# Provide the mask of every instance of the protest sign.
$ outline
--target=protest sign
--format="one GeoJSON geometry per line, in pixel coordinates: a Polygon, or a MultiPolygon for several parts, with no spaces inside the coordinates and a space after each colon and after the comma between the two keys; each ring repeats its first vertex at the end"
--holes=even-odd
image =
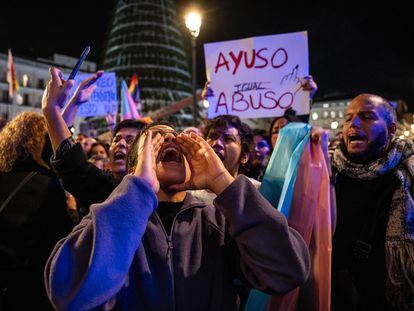
{"type": "Polygon", "coordinates": [[[301,78],[308,75],[308,50],[307,31],[287,34],[263,36],[223,42],[204,44],[207,78],[215,95],[208,98],[209,104],[208,117],[212,118],[218,115],[227,114],[237,115],[242,118],[255,118],[274,117],[282,115],[286,109],[291,108],[295,110],[298,115],[309,114],[309,92],[303,91],[301,84],[301,78]]]}
{"type": "MultiPolygon", "coordinates": [[[[92,95],[89,101],[81,105],[80,106],[76,117],[104,116],[108,113],[112,114],[116,114],[118,110],[117,92],[116,85],[116,77],[114,72],[106,72],[97,80],[96,84],[97,86],[92,95]]],[[[93,74],[80,74],[75,77],[75,84],[72,90],[72,95],[78,86],[80,82],[90,77],[93,74]]]]}

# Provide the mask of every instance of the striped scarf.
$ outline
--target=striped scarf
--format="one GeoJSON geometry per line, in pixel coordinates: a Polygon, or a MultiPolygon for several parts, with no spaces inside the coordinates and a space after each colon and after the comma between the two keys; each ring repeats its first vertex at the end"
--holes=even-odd
{"type": "Polygon", "coordinates": [[[412,141],[397,139],[392,142],[389,150],[385,156],[367,165],[350,162],[346,157],[339,146],[335,150],[332,161],[333,167],[339,172],[343,171],[347,175],[351,177],[366,180],[371,180],[389,172],[393,174],[397,177],[399,184],[393,195],[389,212],[389,217],[387,225],[385,243],[385,252],[387,274],[386,295],[388,301],[395,307],[405,310],[414,310],[414,202],[412,194],[414,175],[414,145],[412,141]]]}

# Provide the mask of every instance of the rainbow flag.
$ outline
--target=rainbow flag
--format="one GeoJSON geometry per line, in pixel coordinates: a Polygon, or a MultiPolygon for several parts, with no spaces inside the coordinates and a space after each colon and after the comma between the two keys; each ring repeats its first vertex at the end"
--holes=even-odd
{"type": "Polygon", "coordinates": [[[134,101],[132,98],[127,86],[126,82],[123,80],[121,84],[121,120],[130,119],[137,119],[141,118],[140,114],[138,112],[134,101]]]}
{"type": "Polygon", "coordinates": [[[141,107],[140,93],[139,82],[136,73],[134,73],[131,79],[129,87],[129,91],[133,100],[134,101],[137,108],[138,113],[141,114],[142,106],[141,107]]]}
{"type": "Polygon", "coordinates": [[[11,51],[11,49],[9,49],[8,52],[8,67],[7,80],[9,84],[9,97],[12,98],[13,98],[14,93],[16,93],[19,89],[18,79],[17,78],[14,66],[13,59],[11,51]]]}

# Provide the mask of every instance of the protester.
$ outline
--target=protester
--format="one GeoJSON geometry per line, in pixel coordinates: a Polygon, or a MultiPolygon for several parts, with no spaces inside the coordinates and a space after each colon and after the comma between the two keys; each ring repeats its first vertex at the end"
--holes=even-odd
{"type": "Polygon", "coordinates": [[[58,179],[48,167],[48,154],[45,150],[47,135],[46,123],[44,117],[34,112],[23,112],[7,124],[0,133],[0,280],[0,310],[52,310],[43,285],[43,271],[46,261],[56,242],[70,232],[73,224],[66,210],[66,203],[65,194],[59,183],[58,179]]]}
{"type": "Polygon", "coordinates": [[[136,166],[130,168],[131,174],[126,176],[106,201],[92,206],[90,212],[67,238],[58,243],[50,258],[45,271],[46,287],[51,300],[57,309],[82,310],[98,307],[105,309],[114,308],[121,310],[201,310],[235,310],[238,306],[232,279],[237,276],[254,287],[269,293],[282,294],[303,283],[309,271],[309,255],[302,239],[297,232],[287,226],[286,219],[268,203],[246,177],[240,176],[235,179],[226,169],[212,148],[200,136],[175,133],[173,128],[163,125],[154,125],[131,146],[128,162],[136,166]],[[209,189],[217,195],[213,206],[197,200],[184,190],[193,189],[209,189]]]}
{"type": "MultiPolygon", "coordinates": [[[[61,108],[65,103],[69,94],[69,90],[73,86],[73,82],[69,81],[63,81],[59,73],[60,71],[55,68],[51,68],[51,79],[45,91],[44,98],[42,102],[42,108],[48,124],[48,129],[52,142],[54,153],[54,157],[52,161],[52,166],[62,180],[64,186],[84,207],[88,207],[92,204],[104,201],[121,180],[126,173],[125,158],[127,152],[139,130],[146,124],[137,120],[125,120],[117,124],[114,130],[114,136],[109,151],[109,161],[111,172],[103,172],[96,167],[91,163],[89,163],[83,153],[81,146],[74,141],[67,125],[68,120],[63,118],[61,114],[61,108]],[[49,94],[52,86],[53,86],[53,94],[49,94]],[[59,100],[55,99],[59,96],[59,100]]],[[[82,100],[86,100],[93,93],[89,91],[95,81],[100,77],[97,73],[79,86],[70,102],[77,98],[82,98],[82,100]],[[86,89],[87,93],[83,93],[86,89]]],[[[71,108],[79,105],[72,104],[71,108]]]]}
{"type": "Polygon", "coordinates": [[[79,133],[78,136],[77,134],[75,140],[80,143],[82,143],[83,139],[88,138],[89,136],[83,133],[79,133]]]}
{"type": "MultiPolygon", "coordinates": [[[[222,115],[207,121],[207,123],[204,129],[204,136],[206,140],[223,163],[224,166],[230,174],[235,178],[240,174],[246,173],[249,171],[252,157],[253,145],[253,133],[249,126],[241,121],[238,116],[226,115],[222,115]]],[[[215,198],[215,194],[205,189],[192,191],[192,195],[205,202],[211,204],[215,198]]],[[[260,184],[257,180],[250,179],[253,184],[258,188],[260,184]]]]}
{"type": "Polygon", "coordinates": [[[87,155],[88,161],[93,164],[98,168],[101,170],[109,170],[111,169],[109,163],[109,145],[100,141],[100,140],[96,139],[94,145],[93,143],[87,155]]]}
{"type": "Polygon", "coordinates": [[[361,94],[353,99],[347,110],[342,132],[344,137],[334,153],[332,163],[335,173],[333,178],[337,197],[337,225],[333,240],[333,282],[332,286],[333,298],[332,310],[414,310],[414,204],[411,189],[413,179],[414,149],[412,141],[401,139],[394,139],[397,126],[395,110],[384,98],[370,94],[361,94]]]}
{"type": "Polygon", "coordinates": [[[267,132],[264,130],[258,129],[253,130],[254,136],[254,142],[255,148],[253,154],[253,158],[251,167],[247,175],[248,176],[256,180],[261,181],[263,178],[267,165],[269,159],[270,147],[268,141],[267,132]]]}
{"type": "Polygon", "coordinates": [[[302,120],[297,116],[296,115],[296,111],[290,108],[290,109],[286,110],[283,116],[277,117],[273,119],[270,125],[269,130],[269,135],[272,149],[274,149],[279,135],[280,130],[288,124],[292,122],[302,122],[302,120]]]}
{"type": "Polygon", "coordinates": [[[81,143],[81,146],[86,156],[88,156],[89,153],[91,149],[92,145],[94,145],[97,141],[95,139],[91,137],[86,137],[88,138],[84,138],[81,143]]]}
{"type": "Polygon", "coordinates": [[[91,148],[88,154],[88,158],[90,158],[93,156],[100,156],[103,158],[109,158],[109,148],[106,144],[101,142],[98,139],[91,147],[91,148]]]}
{"type": "Polygon", "coordinates": [[[101,155],[94,155],[88,159],[88,163],[89,162],[93,164],[98,168],[103,171],[110,170],[109,163],[109,158],[105,157],[101,155]]]}

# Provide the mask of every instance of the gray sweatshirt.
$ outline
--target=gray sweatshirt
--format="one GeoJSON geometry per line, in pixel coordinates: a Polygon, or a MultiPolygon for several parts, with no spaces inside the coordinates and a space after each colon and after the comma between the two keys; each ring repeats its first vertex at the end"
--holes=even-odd
{"type": "Polygon", "coordinates": [[[310,263],[307,247],[298,233],[288,226],[285,217],[271,206],[246,177],[240,176],[216,198],[213,205],[208,205],[187,194],[183,206],[174,219],[171,234],[167,234],[155,210],[157,206],[157,197],[148,185],[136,176],[127,175],[105,202],[91,206],[90,212],[70,234],[56,245],[46,265],[45,278],[47,292],[54,306],[59,310],[117,309],[122,310],[233,310],[237,308],[237,297],[234,286],[234,278],[238,277],[252,287],[274,295],[283,294],[302,284],[308,276],[310,263]]]}

